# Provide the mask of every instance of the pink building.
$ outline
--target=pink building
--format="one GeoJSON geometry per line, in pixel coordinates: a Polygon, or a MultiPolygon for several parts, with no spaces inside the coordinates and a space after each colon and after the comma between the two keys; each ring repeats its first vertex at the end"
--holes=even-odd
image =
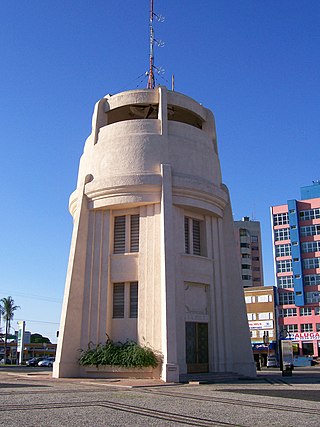
{"type": "Polygon", "coordinates": [[[315,357],[320,357],[320,181],[315,181],[313,185],[301,188],[301,200],[288,200],[287,204],[271,207],[271,214],[272,218],[275,278],[278,289],[279,304],[278,309],[278,322],[280,331],[284,329],[288,331],[290,337],[293,341],[295,354],[308,355],[315,357]]]}

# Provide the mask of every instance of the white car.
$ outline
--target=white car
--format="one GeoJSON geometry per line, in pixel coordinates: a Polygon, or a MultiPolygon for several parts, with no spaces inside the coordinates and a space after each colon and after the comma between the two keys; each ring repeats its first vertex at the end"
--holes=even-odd
{"type": "Polygon", "coordinates": [[[38,366],[41,367],[52,367],[55,360],[55,358],[51,357],[50,358],[42,360],[38,363],[38,366]]]}
{"type": "Polygon", "coordinates": [[[272,367],[279,367],[279,364],[277,359],[276,356],[271,356],[267,357],[267,368],[272,367]]]}

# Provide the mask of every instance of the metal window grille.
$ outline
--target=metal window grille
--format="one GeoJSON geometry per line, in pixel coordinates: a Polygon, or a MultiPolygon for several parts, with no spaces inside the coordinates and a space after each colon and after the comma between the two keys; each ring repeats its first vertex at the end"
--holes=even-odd
{"type": "Polygon", "coordinates": [[[137,215],[131,215],[130,218],[130,252],[139,252],[139,214],[135,214],[137,215]]]}
{"type": "Polygon", "coordinates": [[[125,234],[126,218],[123,214],[123,216],[116,216],[114,219],[114,253],[117,254],[121,253],[125,253],[125,234]]]}
{"type": "Polygon", "coordinates": [[[124,318],[124,293],[125,287],[124,283],[114,283],[113,290],[113,318],[124,318]]]}
{"type": "Polygon", "coordinates": [[[137,318],[138,316],[138,282],[131,282],[130,285],[130,318],[137,318]]]}
{"type": "Polygon", "coordinates": [[[200,221],[193,219],[192,222],[193,222],[192,226],[193,232],[193,254],[196,255],[201,255],[200,233],[200,221]]]}
{"type": "Polygon", "coordinates": [[[184,219],[184,223],[185,239],[185,253],[190,254],[190,247],[189,230],[189,218],[185,217],[184,219]]]}

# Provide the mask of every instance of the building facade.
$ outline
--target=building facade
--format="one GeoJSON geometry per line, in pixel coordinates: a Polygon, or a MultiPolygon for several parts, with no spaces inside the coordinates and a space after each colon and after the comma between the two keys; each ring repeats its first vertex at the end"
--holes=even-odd
{"type": "Polygon", "coordinates": [[[267,358],[268,356],[277,354],[277,341],[278,331],[276,306],[277,302],[276,287],[272,286],[261,286],[257,287],[252,287],[244,289],[245,298],[248,322],[251,335],[251,343],[255,361],[261,363],[264,367],[267,363],[267,358]]]}
{"type": "Polygon", "coordinates": [[[222,183],[213,114],[195,101],[181,94],[159,87],[155,89],[135,90],[107,96],[97,103],[93,117],[92,133],[87,140],[80,163],[77,188],[70,198],[70,210],[74,218],[74,224],[59,335],[56,361],[53,373],[54,377],[68,377],[84,375],[78,364],[79,349],[86,349],[89,343],[104,343],[107,336],[116,341],[132,340],[152,348],[162,355],[161,378],[165,381],[179,381],[180,375],[196,372],[236,372],[248,375],[255,375],[235,241],[229,195],[226,186],[222,183]]]}
{"type": "Polygon", "coordinates": [[[294,352],[300,355],[320,356],[320,184],[317,180],[313,185],[301,188],[301,200],[288,200],[286,204],[271,207],[271,213],[273,236],[275,278],[279,294],[279,307],[278,312],[280,329],[286,329],[293,340],[294,352]]]}
{"type": "Polygon", "coordinates": [[[242,218],[242,220],[234,222],[235,232],[235,236],[240,256],[241,273],[243,285],[244,288],[262,286],[264,285],[263,273],[262,252],[261,235],[260,222],[251,220],[248,216],[242,218]]]}

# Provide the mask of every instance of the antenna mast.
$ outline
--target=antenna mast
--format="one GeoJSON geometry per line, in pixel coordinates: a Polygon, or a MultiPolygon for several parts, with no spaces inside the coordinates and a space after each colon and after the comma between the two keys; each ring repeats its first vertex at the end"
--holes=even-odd
{"type": "Polygon", "coordinates": [[[154,0],[150,0],[150,44],[149,65],[149,73],[147,89],[152,89],[155,87],[154,72],[153,74],[154,64],[154,30],[153,26],[154,10],[154,0]]]}

